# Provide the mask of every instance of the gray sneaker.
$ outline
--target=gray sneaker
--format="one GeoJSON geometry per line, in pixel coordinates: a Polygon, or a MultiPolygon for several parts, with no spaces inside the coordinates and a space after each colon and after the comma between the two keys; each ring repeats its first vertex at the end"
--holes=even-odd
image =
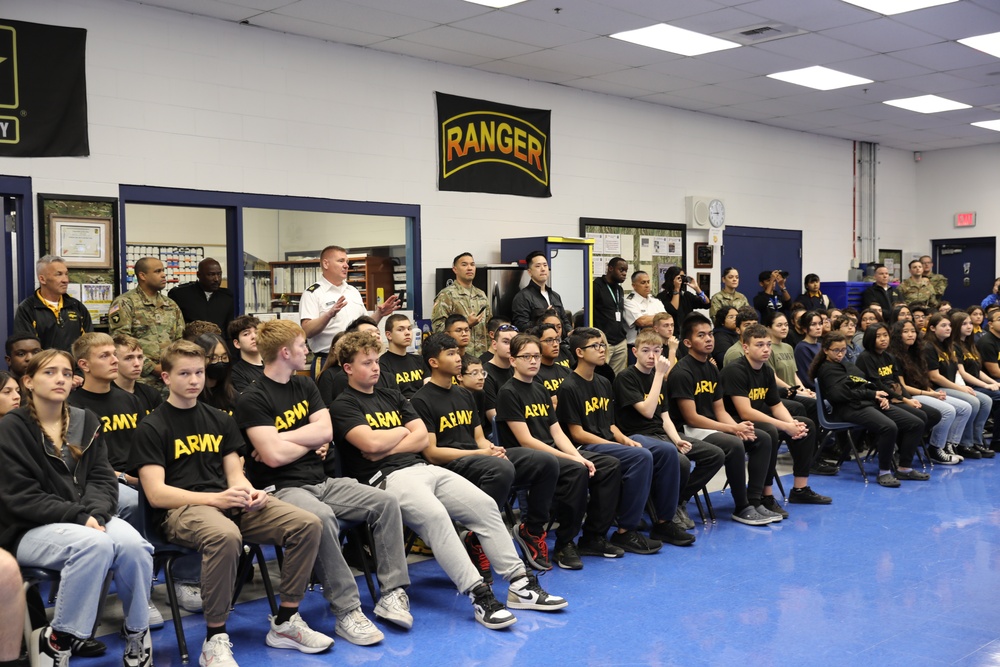
{"type": "Polygon", "coordinates": [[[189,584],[178,583],[174,585],[174,589],[177,599],[180,608],[190,613],[201,613],[203,609],[200,586],[189,584]]]}
{"type": "Polygon", "coordinates": [[[762,504],[755,507],[758,514],[770,520],[770,522],[775,523],[782,521],[783,518],[782,515],[769,509],[762,504]]]}
{"type": "Polygon", "coordinates": [[[404,589],[396,588],[382,595],[374,609],[375,616],[380,619],[391,622],[406,629],[412,628],[413,622],[408,597],[404,589]]]}
{"type": "Polygon", "coordinates": [[[685,505],[679,504],[677,507],[673,521],[676,524],[682,527],[683,529],[688,530],[695,528],[695,523],[690,516],[685,505]]]}
{"type": "Polygon", "coordinates": [[[756,508],[751,505],[749,505],[742,510],[731,515],[733,520],[747,525],[758,526],[772,524],[772,519],[759,514],[756,508]]]}
{"type": "Polygon", "coordinates": [[[158,629],[163,627],[164,621],[162,614],[151,600],[148,604],[148,627],[151,629],[158,629]]]}
{"type": "Polygon", "coordinates": [[[277,625],[274,616],[270,616],[270,629],[266,637],[266,644],[271,647],[293,649],[309,654],[319,653],[328,649],[333,645],[334,640],[324,634],[311,629],[297,611],[287,622],[277,625]]]}
{"type": "Polygon", "coordinates": [[[335,633],[355,645],[365,646],[381,642],[384,638],[384,634],[362,613],[360,606],[338,618],[335,629],[335,633]]]}

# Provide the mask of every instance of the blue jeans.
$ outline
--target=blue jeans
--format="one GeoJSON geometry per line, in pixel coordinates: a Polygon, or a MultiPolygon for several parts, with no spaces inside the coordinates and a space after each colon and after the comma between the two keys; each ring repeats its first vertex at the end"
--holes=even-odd
{"type": "Polygon", "coordinates": [[[946,388],[942,390],[950,397],[964,401],[971,407],[972,413],[964,431],[961,445],[970,446],[976,444],[983,445],[983,430],[992,410],[992,400],[989,396],[977,391],[974,396],[962,391],[946,388]]]}
{"type": "Polygon", "coordinates": [[[625,529],[634,529],[638,527],[647,500],[650,492],[654,466],[653,454],[650,449],[626,446],[608,442],[610,443],[581,445],[578,449],[611,456],[620,462],[622,478],[620,498],[618,504],[618,527],[625,529]]]}
{"type": "Polygon", "coordinates": [[[88,638],[93,632],[106,573],[113,569],[116,589],[123,604],[127,632],[139,632],[148,628],[149,595],[152,578],[152,547],[130,524],[114,516],[107,524],[105,533],[79,524],[62,523],[50,524],[29,530],[18,545],[16,557],[20,565],[61,571],[61,580],[52,623],[53,629],[81,638],[88,638]]]}
{"type": "Polygon", "coordinates": [[[931,430],[929,442],[932,447],[940,448],[949,443],[960,443],[967,424],[971,421],[971,406],[966,402],[949,396],[943,401],[929,396],[919,395],[913,398],[920,403],[931,407],[941,412],[941,421],[931,430]]]}
{"type": "Polygon", "coordinates": [[[681,473],[677,449],[671,442],[647,435],[630,435],[629,437],[639,443],[653,454],[653,471],[651,485],[650,496],[658,518],[662,521],[671,521],[677,507],[680,490],[681,473]]]}

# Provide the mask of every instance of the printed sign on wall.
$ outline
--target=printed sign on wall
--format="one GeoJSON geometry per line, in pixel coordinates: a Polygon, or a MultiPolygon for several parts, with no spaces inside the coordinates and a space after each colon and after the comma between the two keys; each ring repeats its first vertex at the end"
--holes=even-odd
{"type": "Polygon", "coordinates": [[[440,93],[435,93],[437,98],[439,167],[438,190],[503,194],[550,198],[550,111],[525,108],[440,93]]]}

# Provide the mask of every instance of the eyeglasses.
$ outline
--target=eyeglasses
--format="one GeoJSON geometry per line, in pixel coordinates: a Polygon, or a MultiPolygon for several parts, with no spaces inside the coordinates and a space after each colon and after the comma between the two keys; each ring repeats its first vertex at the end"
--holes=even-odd
{"type": "Polygon", "coordinates": [[[603,342],[597,342],[599,343],[594,343],[583,347],[582,349],[594,349],[598,351],[606,350],[608,348],[608,344],[603,342]]]}
{"type": "Polygon", "coordinates": [[[535,362],[540,361],[542,355],[538,354],[526,354],[522,355],[518,355],[514,357],[517,359],[526,360],[526,361],[535,362]]]}
{"type": "Polygon", "coordinates": [[[476,371],[471,371],[463,374],[475,378],[480,378],[478,377],[487,378],[487,371],[483,370],[474,370],[476,371]]]}
{"type": "Polygon", "coordinates": [[[499,326],[496,330],[497,333],[502,332],[507,332],[511,331],[515,332],[519,332],[518,328],[511,324],[504,324],[499,326]]]}
{"type": "Polygon", "coordinates": [[[226,353],[222,355],[212,355],[208,357],[209,364],[222,363],[229,363],[229,357],[226,353]]]}
{"type": "Polygon", "coordinates": [[[846,353],[847,350],[846,345],[845,347],[837,348],[828,348],[828,352],[832,354],[837,355],[846,353]]]}
{"type": "Polygon", "coordinates": [[[552,337],[550,338],[546,338],[540,339],[540,343],[547,344],[557,343],[561,340],[557,337],[552,337]]]}

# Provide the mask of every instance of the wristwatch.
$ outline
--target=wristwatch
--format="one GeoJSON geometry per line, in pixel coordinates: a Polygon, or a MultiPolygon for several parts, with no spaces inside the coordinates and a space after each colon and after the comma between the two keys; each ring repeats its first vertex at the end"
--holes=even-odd
{"type": "Polygon", "coordinates": [[[126,476],[124,472],[121,473],[120,472],[117,478],[118,478],[119,483],[126,485],[128,485],[128,481],[126,476]]]}

